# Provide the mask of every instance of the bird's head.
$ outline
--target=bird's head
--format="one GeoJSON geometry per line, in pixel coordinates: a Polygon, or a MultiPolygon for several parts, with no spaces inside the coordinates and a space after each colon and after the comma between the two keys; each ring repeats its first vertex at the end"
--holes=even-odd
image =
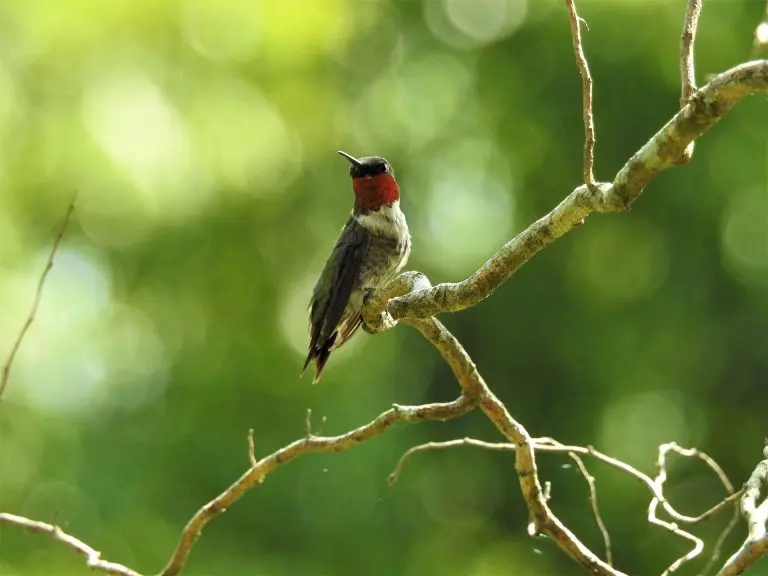
{"type": "Polygon", "coordinates": [[[394,177],[393,169],[387,160],[378,156],[356,158],[342,151],[337,152],[350,162],[350,175],[352,179],[356,207],[371,211],[378,211],[382,206],[390,205],[400,198],[399,187],[394,177]]]}

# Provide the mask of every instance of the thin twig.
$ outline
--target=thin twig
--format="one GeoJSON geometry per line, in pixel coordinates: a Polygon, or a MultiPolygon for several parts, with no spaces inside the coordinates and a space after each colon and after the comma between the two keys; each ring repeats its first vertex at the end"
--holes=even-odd
{"type": "MultiPolygon", "coordinates": [[[[655,494],[648,508],[648,521],[664,528],[694,543],[693,549],[674,561],[661,575],[666,576],[676,571],[686,562],[691,560],[699,555],[703,549],[704,545],[702,540],[689,532],[681,529],[676,525],[665,521],[658,518],[656,513],[660,499],[655,494]]],[[[697,449],[683,449],[672,443],[661,444],[658,451],[657,466],[657,475],[654,481],[659,494],[663,494],[664,485],[668,477],[666,467],[666,453],[673,450],[684,456],[693,456],[697,455],[697,449]]]]}
{"type": "Polygon", "coordinates": [[[12,365],[16,354],[28,330],[33,322],[42,297],[42,293],[47,276],[53,265],[55,256],[62,240],[69,225],[75,206],[77,195],[76,193],[66,211],[60,231],[56,237],[50,252],[47,262],[39,279],[31,309],[12,347],[6,362],[2,370],[2,375],[0,378],[0,399],[1,399],[7,385],[12,365]]]}
{"type": "MultiPolygon", "coordinates": [[[[702,6],[702,0],[688,0],[681,37],[680,71],[681,79],[681,85],[680,108],[684,107],[692,98],[696,91],[694,56],[694,49],[697,26],[702,6]]],[[[691,142],[684,150],[677,162],[679,164],[687,163],[692,159],[694,151],[694,142],[691,142]]]]}
{"type": "Polygon", "coordinates": [[[249,429],[247,438],[248,444],[248,454],[249,460],[251,467],[256,466],[258,461],[255,455],[255,450],[254,433],[253,428],[249,429]]]}
{"type": "Polygon", "coordinates": [[[650,523],[661,527],[680,537],[690,541],[694,544],[693,548],[688,552],[674,561],[671,565],[662,572],[662,576],[667,576],[676,571],[685,563],[695,558],[702,552],[704,545],[702,540],[689,532],[682,529],[675,523],[660,519],[657,515],[657,510],[660,500],[654,497],[649,505],[648,510],[647,518],[650,523]]]}
{"type": "MultiPolygon", "coordinates": [[[[738,507],[734,506],[733,513],[731,518],[725,528],[721,532],[714,544],[712,553],[704,568],[702,570],[701,575],[704,576],[710,572],[720,558],[723,546],[726,539],[738,523],[740,516],[740,512],[738,507]]],[[[736,494],[741,495],[741,490],[736,494]]]]}
{"type": "Polygon", "coordinates": [[[680,108],[684,107],[690,100],[696,91],[695,69],[694,62],[694,47],[698,21],[702,6],[702,0],[688,0],[687,6],[681,38],[681,53],[680,62],[681,86],[680,108]]]}
{"type": "Polygon", "coordinates": [[[590,495],[589,500],[597,526],[602,536],[604,543],[606,559],[607,563],[612,566],[613,562],[611,542],[609,533],[606,527],[598,506],[596,485],[594,477],[590,474],[580,457],[572,452],[567,453],[574,460],[582,475],[585,479],[588,485],[590,495]]]}
{"type": "Polygon", "coordinates": [[[568,9],[572,38],[572,43],[577,65],[582,79],[582,96],[583,118],[585,134],[583,171],[585,185],[592,192],[597,192],[598,188],[593,175],[595,139],[595,132],[592,108],[592,91],[593,83],[587,60],[583,48],[580,27],[582,20],[577,13],[574,0],[566,0],[566,5],[568,9]]]}
{"type": "Polygon", "coordinates": [[[492,443],[466,437],[465,438],[439,442],[429,442],[411,448],[404,453],[398,461],[393,471],[389,474],[388,479],[389,484],[392,485],[397,482],[405,464],[411,457],[420,452],[440,450],[463,446],[471,446],[493,451],[510,452],[514,452],[514,446],[508,442],[500,443],[492,443]]]}
{"type": "Polygon", "coordinates": [[[64,532],[57,525],[31,520],[27,518],[7,513],[0,513],[0,524],[8,524],[17,526],[32,532],[51,535],[57,541],[81,554],[85,559],[88,568],[107,574],[119,576],[142,576],[137,572],[120,564],[102,560],[99,552],[75,537],[64,532]]]}

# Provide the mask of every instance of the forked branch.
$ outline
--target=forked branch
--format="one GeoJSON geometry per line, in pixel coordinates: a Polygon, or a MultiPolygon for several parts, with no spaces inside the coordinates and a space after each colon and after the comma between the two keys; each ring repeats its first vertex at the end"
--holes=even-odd
{"type": "Polygon", "coordinates": [[[739,65],[717,76],[697,91],[690,102],[684,107],[629,159],[616,175],[612,183],[598,183],[599,193],[592,193],[584,186],[579,186],[548,214],[535,222],[508,242],[478,270],[464,280],[454,283],[444,283],[389,300],[387,308],[393,320],[405,318],[424,318],[443,312],[454,312],[474,306],[489,296],[525,263],[542,250],[583,222],[593,212],[621,212],[636,200],[650,182],[663,171],[676,165],[688,145],[706,132],[746,96],[760,92],[768,92],[768,61],[760,60],[739,65]]]}

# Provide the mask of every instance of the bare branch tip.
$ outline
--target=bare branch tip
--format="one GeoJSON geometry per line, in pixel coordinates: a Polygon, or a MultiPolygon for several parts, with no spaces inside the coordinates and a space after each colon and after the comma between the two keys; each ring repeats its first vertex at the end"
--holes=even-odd
{"type": "Polygon", "coordinates": [[[252,468],[256,466],[258,462],[255,453],[254,432],[252,428],[248,430],[247,443],[248,441],[248,451],[249,461],[252,468]]]}
{"type": "Polygon", "coordinates": [[[305,427],[305,437],[308,439],[313,437],[311,426],[311,422],[312,412],[311,408],[307,408],[306,414],[305,427]]]}
{"type": "Polygon", "coordinates": [[[78,195],[75,193],[65,213],[61,227],[59,232],[55,238],[47,261],[38,282],[31,308],[24,323],[17,337],[12,346],[6,361],[0,374],[0,399],[2,399],[3,394],[6,389],[12,366],[16,355],[26,334],[34,320],[42,298],[42,293],[48,274],[52,268],[55,257],[64,236],[69,226],[75,207],[78,195]]]}
{"type": "Polygon", "coordinates": [[[577,13],[574,0],[565,0],[568,10],[571,29],[573,49],[578,69],[582,79],[582,107],[585,136],[583,175],[585,184],[590,191],[597,192],[598,186],[594,176],[594,163],[595,133],[593,114],[592,91],[593,82],[584,50],[581,36],[580,23],[585,21],[577,13]]]}

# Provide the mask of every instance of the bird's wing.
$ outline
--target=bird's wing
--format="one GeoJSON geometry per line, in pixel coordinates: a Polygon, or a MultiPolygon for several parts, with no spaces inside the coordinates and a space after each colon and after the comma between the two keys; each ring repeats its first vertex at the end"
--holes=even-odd
{"type": "MultiPolygon", "coordinates": [[[[330,256],[314,288],[310,306],[310,354],[324,345],[333,337],[349,300],[354,285],[359,274],[362,263],[370,245],[371,234],[351,216],[343,229],[330,256]]],[[[334,345],[331,341],[328,346],[334,345]]]]}

